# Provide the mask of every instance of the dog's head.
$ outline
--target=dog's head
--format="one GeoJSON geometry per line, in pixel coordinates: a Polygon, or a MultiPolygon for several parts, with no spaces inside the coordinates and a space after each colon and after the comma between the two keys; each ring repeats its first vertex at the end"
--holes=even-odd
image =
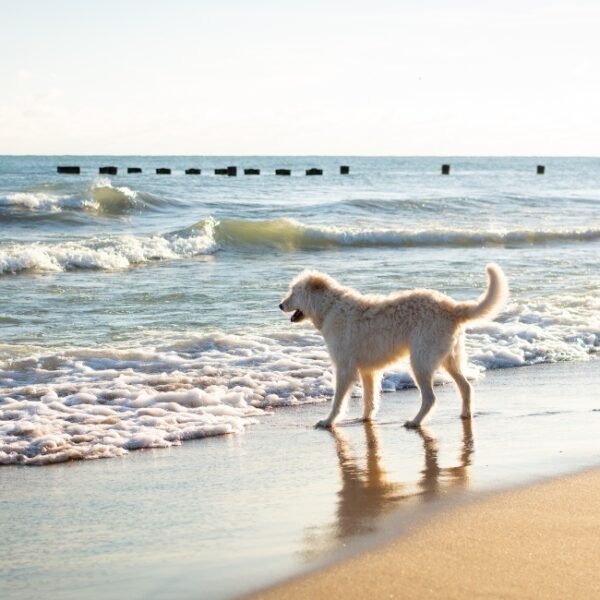
{"type": "Polygon", "coordinates": [[[293,312],[290,322],[297,323],[302,321],[306,318],[310,318],[314,322],[319,320],[321,302],[324,294],[331,285],[330,278],[326,275],[317,271],[303,271],[291,284],[287,295],[282,301],[278,307],[285,312],[293,312]]]}

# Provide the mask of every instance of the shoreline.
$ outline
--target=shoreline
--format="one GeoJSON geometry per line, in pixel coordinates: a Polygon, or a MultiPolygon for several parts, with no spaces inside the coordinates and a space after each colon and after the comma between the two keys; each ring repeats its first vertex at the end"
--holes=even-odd
{"type": "Polygon", "coordinates": [[[441,511],[390,542],[384,543],[314,572],[300,576],[245,597],[257,600],[289,600],[312,597],[363,598],[370,594],[376,597],[416,597],[460,599],[468,597],[533,598],[595,597],[600,591],[600,575],[597,569],[598,541],[600,537],[600,514],[597,499],[600,494],[600,463],[595,468],[503,491],[486,493],[481,497],[443,507],[441,511]]]}
{"type": "Polygon", "coordinates": [[[0,488],[5,490],[0,518],[4,549],[10,549],[12,560],[0,570],[0,592],[19,600],[32,597],[37,589],[44,589],[48,600],[144,598],[157,600],[169,597],[221,600],[284,585],[288,578],[313,580],[314,574],[369,555],[401,533],[403,539],[466,505],[553,477],[567,476],[600,465],[600,406],[596,391],[600,381],[596,361],[490,371],[476,386],[475,415],[471,423],[459,419],[459,400],[452,384],[437,387],[438,407],[426,427],[414,432],[401,426],[419,404],[419,393],[413,389],[384,395],[378,420],[369,427],[355,420],[360,406],[352,400],[348,416],[333,433],[314,429],[314,424],[329,408],[322,403],[279,409],[243,434],[189,441],[178,447],[132,452],[125,457],[58,464],[43,468],[0,468],[0,488]],[[59,530],[61,543],[51,554],[36,551],[53,543],[59,530]]]}

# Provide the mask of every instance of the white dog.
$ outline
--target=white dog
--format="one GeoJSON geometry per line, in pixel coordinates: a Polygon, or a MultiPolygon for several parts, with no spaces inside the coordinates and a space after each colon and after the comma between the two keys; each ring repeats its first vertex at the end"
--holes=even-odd
{"type": "Polygon", "coordinates": [[[294,324],[308,318],[322,334],[334,366],[336,383],[332,408],[328,417],[318,422],[317,427],[332,427],[339,417],[349,390],[360,374],[363,389],[364,421],[371,420],[377,412],[381,372],[385,367],[408,355],[413,376],[421,394],[421,407],[414,419],[405,423],[405,427],[419,427],[435,403],[432,381],[435,371],[442,366],[455,381],[462,398],[462,418],[471,418],[471,386],[463,374],[463,330],[465,322],[486,317],[492,318],[500,311],[508,296],[508,288],[505,276],[499,266],[490,263],[487,267],[488,287],[478,301],[458,302],[440,293],[430,290],[419,290],[397,293],[384,297],[362,295],[354,290],[343,286],[327,275],[316,271],[304,271],[292,282],[288,295],[278,307],[285,312],[293,312],[291,320],[294,324]]]}

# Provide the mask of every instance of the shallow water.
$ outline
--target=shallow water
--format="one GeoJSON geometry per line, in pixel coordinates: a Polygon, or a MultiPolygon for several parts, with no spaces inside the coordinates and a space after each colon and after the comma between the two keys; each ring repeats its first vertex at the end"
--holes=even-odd
{"type": "MultiPolygon", "coordinates": [[[[138,448],[172,446],[186,440],[242,431],[278,406],[327,401],[331,393],[331,368],[319,336],[306,325],[292,326],[276,307],[291,278],[304,267],[316,267],[365,292],[384,293],[416,287],[437,288],[459,299],[476,298],[485,285],[484,266],[491,261],[501,264],[510,279],[511,302],[496,322],[472,327],[467,339],[471,376],[476,379],[484,369],[589,359],[600,347],[600,166],[596,159],[273,157],[0,157],[0,290],[0,464],[42,465],[66,460],[118,456],[138,448]],[[80,164],[80,176],[55,174],[57,164],[80,164]],[[211,169],[237,164],[238,177],[214,176],[211,169]],[[112,163],[121,169],[116,177],[97,176],[97,167],[112,163]],[[323,177],[305,177],[304,168],[323,166],[323,177]],[[261,176],[243,176],[243,167],[260,167],[261,176]],[[292,177],[275,177],[274,168],[292,168],[292,177]],[[155,167],[173,167],[172,176],[154,175],[155,167]],[[440,163],[451,162],[451,176],[439,175],[440,163]],[[202,176],[184,176],[183,169],[202,167],[202,176]],[[352,167],[349,177],[337,174],[341,163],[352,167]],[[143,167],[143,174],[125,174],[127,166],[143,167]],[[545,176],[534,174],[538,162],[546,164],[545,176]]],[[[404,365],[385,374],[384,390],[399,390],[411,384],[404,365]]]]}

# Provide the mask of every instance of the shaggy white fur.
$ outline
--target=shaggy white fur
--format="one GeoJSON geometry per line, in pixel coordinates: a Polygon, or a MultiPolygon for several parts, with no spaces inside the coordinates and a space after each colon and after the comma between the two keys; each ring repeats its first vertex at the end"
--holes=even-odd
{"type": "Polygon", "coordinates": [[[360,375],[363,389],[364,421],[370,421],[378,410],[381,373],[384,368],[404,357],[409,356],[413,377],[421,393],[421,407],[415,418],[405,423],[405,427],[419,427],[435,403],[432,381],[436,370],[442,366],[454,380],[462,398],[461,418],[471,418],[471,386],[463,374],[464,352],[463,348],[464,324],[469,321],[484,318],[492,318],[500,311],[508,296],[507,281],[500,267],[491,263],[487,267],[488,287],[478,301],[458,302],[438,292],[430,290],[417,290],[397,293],[385,297],[365,295],[343,286],[326,274],[316,271],[304,271],[292,282],[288,295],[280,305],[281,310],[293,313],[291,321],[296,323],[308,318],[323,336],[334,367],[336,384],[332,408],[328,417],[316,424],[320,427],[332,427],[339,418],[348,392],[360,375]]]}

